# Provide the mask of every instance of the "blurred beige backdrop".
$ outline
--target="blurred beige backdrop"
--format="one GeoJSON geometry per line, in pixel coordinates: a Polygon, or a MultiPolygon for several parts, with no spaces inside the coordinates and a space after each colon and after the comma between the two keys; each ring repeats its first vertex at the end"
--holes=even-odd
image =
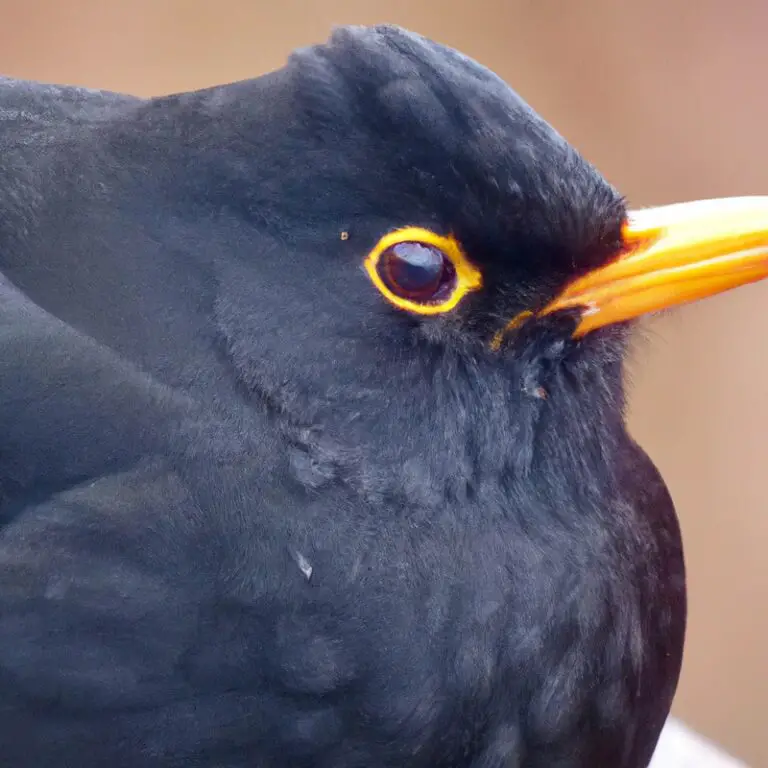
{"type": "MultiPolygon", "coordinates": [[[[255,0],[0,0],[0,73],[153,95],[250,77],[282,64],[290,48],[323,39],[333,24],[392,21],[462,49],[500,73],[629,196],[631,203],[643,205],[712,196],[768,193],[768,156],[763,149],[768,121],[766,28],[768,5],[764,0],[584,0],[476,0],[474,4],[458,0],[284,0],[280,3],[255,0]]],[[[767,284],[752,286],[654,321],[637,349],[633,366],[632,428],[666,475],[683,522],[690,576],[690,632],[676,714],[757,768],[768,765],[768,567],[763,558],[768,540],[765,463],[768,450],[767,284]]]]}

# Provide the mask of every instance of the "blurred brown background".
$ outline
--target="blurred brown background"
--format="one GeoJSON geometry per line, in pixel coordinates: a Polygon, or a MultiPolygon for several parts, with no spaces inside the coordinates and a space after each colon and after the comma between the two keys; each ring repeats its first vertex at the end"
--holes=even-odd
{"type": "MultiPolygon", "coordinates": [[[[764,0],[589,0],[579,3],[562,0],[437,0],[284,0],[280,3],[251,0],[26,0],[0,0],[0,74],[154,95],[249,77],[281,65],[291,48],[323,39],[333,24],[394,21],[464,50],[502,75],[637,204],[646,205],[688,198],[768,193],[768,157],[763,148],[768,122],[766,25],[768,5],[764,0]]],[[[768,765],[768,566],[762,558],[768,540],[765,459],[768,454],[768,317],[764,312],[768,285],[762,283],[652,321],[633,363],[632,428],[666,475],[683,521],[690,575],[691,607],[689,640],[676,714],[756,767],[768,765]]]]}

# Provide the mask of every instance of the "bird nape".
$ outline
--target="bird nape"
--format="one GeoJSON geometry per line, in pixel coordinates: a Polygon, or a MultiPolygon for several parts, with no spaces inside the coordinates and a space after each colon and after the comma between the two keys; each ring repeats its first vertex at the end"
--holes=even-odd
{"type": "Polygon", "coordinates": [[[719,292],[768,275],[768,198],[701,202],[629,213],[616,190],[497,76],[457,52],[395,27],[339,28],[327,43],[295,52],[283,69],[246,82],[149,100],[6,79],[0,85],[0,762],[15,768],[618,768],[647,767],[677,686],[685,628],[685,582],[681,541],[672,501],[653,464],[625,432],[622,363],[632,320],[642,314],[719,292]]]}

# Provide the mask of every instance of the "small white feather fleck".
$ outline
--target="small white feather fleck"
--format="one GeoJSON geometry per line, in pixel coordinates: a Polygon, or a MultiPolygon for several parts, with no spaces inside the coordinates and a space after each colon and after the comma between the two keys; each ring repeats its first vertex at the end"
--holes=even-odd
{"type": "Polygon", "coordinates": [[[295,552],[294,555],[299,568],[307,580],[310,580],[313,572],[313,567],[305,556],[299,552],[295,552]]]}

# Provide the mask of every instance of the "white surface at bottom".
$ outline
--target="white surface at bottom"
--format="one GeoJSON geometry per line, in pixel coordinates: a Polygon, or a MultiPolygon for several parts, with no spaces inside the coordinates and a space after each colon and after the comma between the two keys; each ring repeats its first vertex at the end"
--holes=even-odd
{"type": "Polygon", "coordinates": [[[728,755],[712,743],[677,720],[670,719],[661,735],[656,752],[649,768],[749,768],[746,764],[728,755]]]}

